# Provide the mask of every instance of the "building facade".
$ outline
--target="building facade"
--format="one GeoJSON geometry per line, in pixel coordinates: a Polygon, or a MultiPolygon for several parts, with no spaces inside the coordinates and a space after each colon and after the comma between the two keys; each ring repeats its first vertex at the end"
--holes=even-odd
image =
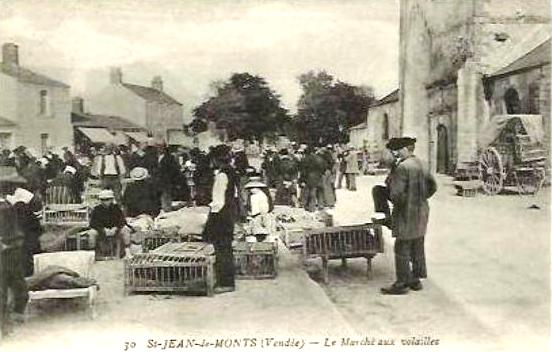
{"type": "Polygon", "coordinates": [[[400,125],[399,94],[399,90],[397,89],[375,102],[370,108],[367,117],[368,132],[367,141],[369,150],[376,152],[381,152],[385,147],[385,145],[390,138],[401,136],[400,125]]]}
{"type": "Polygon", "coordinates": [[[368,137],[368,133],[367,124],[368,123],[364,122],[350,128],[349,129],[349,142],[348,144],[357,148],[363,148],[367,147],[368,137]]]}
{"type": "Polygon", "coordinates": [[[95,114],[85,111],[84,106],[84,100],[78,96],[72,99],[72,109],[71,118],[73,127],[75,146],[75,150],[85,150],[91,146],[99,146],[107,144],[123,145],[127,146],[136,145],[147,143],[150,139],[147,134],[147,130],[140,126],[119,116],[112,116],[95,114]]]}
{"type": "MultiPolygon", "coordinates": [[[[498,112],[496,102],[504,99],[499,89],[491,95],[487,79],[526,55],[550,39],[549,22],[549,2],[545,0],[508,0],[471,0],[467,1],[445,0],[401,0],[400,29],[400,67],[399,80],[400,90],[401,132],[418,138],[416,154],[428,163],[432,170],[441,173],[452,173],[459,162],[476,160],[482,146],[478,145],[478,135],[487,122],[498,112]]],[[[540,92],[546,92],[544,79],[533,77],[529,85],[540,85],[540,92]]],[[[550,119],[550,115],[542,117],[545,122],[550,119]]],[[[549,126],[544,127],[549,137],[549,126]]],[[[539,73],[545,77],[549,73],[539,73]]]]}
{"type": "Polygon", "coordinates": [[[12,43],[7,43],[2,46],[2,62],[0,68],[0,142],[2,148],[12,148],[22,145],[33,149],[38,153],[44,153],[50,148],[60,149],[64,147],[70,147],[73,143],[73,133],[71,125],[71,109],[70,86],[20,66],[18,46],[12,43]]]}
{"type": "Polygon", "coordinates": [[[164,91],[162,78],[158,76],[154,77],[150,87],[132,84],[124,82],[121,68],[112,68],[110,72],[110,84],[99,93],[91,99],[91,108],[99,114],[119,116],[136,124],[146,129],[151,136],[158,142],[165,142],[171,144],[172,140],[181,139],[184,134],[183,127],[183,105],[164,91]]]}

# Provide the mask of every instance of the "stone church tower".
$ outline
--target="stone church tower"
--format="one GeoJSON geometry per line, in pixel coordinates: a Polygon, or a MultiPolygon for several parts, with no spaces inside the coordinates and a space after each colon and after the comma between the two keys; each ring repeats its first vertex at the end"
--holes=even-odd
{"type": "Polygon", "coordinates": [[[400,70],[399,79],[402,134],[418,137],[416,154],[430,165],[432,170],[443,173],[452,173],[457,162],[476,160],[478,147],[477,136],[481,127],[493,114],[483,83],[486,76],[506,66],[537,47],[550,38],[549,0],[400,0],[400,70]]]}

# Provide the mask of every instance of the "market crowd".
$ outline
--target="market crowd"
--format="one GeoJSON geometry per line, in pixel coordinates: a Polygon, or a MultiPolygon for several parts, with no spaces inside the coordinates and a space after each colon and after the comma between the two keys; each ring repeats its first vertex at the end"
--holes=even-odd
{"type": "MultiPolygon", "coordinates": [[[[14,292],[14,314],[23,315],[27,299],[25,277],[33,276],[33,255],[41,252],[40,237],[44,231],[40,219],[44,204],[87,204],[87,191],[94,185],[100,191],[90,213],[89,235],[97,253],[107,251],[105,238],[116,238],[117,256],[124,257],[129,256],[131,227],[125,219],[146,215],[153,218],[174,209],[175,204],[182,206],[210,206],[210,211],[202,239],[214,245],[217,257],[217,272],[219,291],[233,290],[233,264],[231,244],[235,222],[250,223],[256,241],[264,241],[269,234],[264,217],[277,205],[301,207],[310,212],[334,207],[336,203],[335,189],[341,187],[344,179],[348,190],[356,191],[355,177],[359,172],[358,153],[352,148],[337,146],[316,147],[291,143],[288,148],[267,148],[254,157],[261,161],[259,167],[253,167],[245,150],[233,148],[223,144],[204,151],[198,149],[172,148],[165,145],[143,144],[132,149],[125,146],[105,145],[74,154],[68,147],[57,153],[50,151],[41,156],[32,149],[21,146],[12,150],[3,150],[0,155],[0,230],[4,287],[8,287],[14,292]]],[[[0,293],[2,305],[7,304],[7,291],[0,293]]]]}

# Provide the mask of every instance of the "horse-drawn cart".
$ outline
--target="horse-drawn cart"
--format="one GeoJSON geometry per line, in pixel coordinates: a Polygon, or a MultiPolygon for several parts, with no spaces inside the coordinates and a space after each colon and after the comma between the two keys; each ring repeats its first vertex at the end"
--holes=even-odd
{"type": "Polygon", "coordinates": [[[544,141],[544,131],[541,115],[500,115],[492,118],[480,134],[479,143],[481,147],[477,162],[469,163],[464,163],[457,169],[455,185],[472,184],[476,180],[486,194],[495,195],[499,193],[506,187],[515,187],[520,194],[536,194],[541,187],[545,179],[547,151],[544,141]]]}

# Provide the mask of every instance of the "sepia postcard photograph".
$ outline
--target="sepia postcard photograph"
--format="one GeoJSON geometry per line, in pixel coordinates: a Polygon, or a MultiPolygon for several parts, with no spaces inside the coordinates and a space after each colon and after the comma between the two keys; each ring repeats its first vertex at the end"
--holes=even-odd
{"type": "Polygon", "coordinates": [[[355,352],[550,351],[551,325],[551,2],[547,0],[0,0],[0,352],[341,351],[355,352]]]}

